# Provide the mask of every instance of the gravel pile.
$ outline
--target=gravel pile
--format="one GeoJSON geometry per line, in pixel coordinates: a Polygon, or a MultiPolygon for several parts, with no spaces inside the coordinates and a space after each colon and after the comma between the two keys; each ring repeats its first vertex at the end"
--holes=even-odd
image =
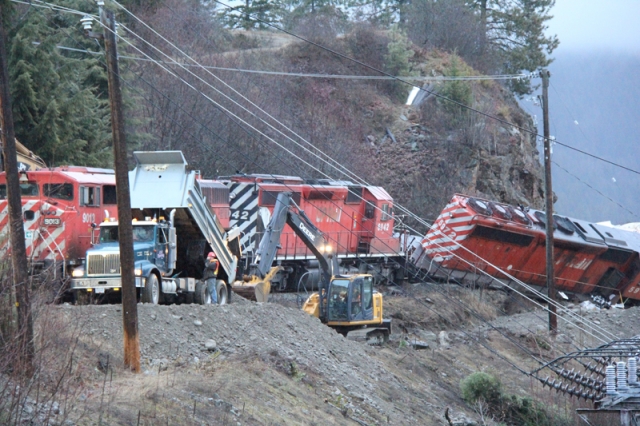
{"type": "MultiPolygon", "coordinates": [[[[379,348],[348,340],[316,319],[299,310],[269,303],[253,303],[242,301],[223,306],[138,304],[139,330],[142,363],[145,374],[150,374],[169,367],[204,363],[215,356],[217,360],[247,359],[256,356],[266,360],[278,359],[280,363],[321,377],[320,385],[335,388],[336,395],[341,394],[341,389],[384,416],[393,411],[393,406],[375,395],[379,386],[395,388],[402,386],[392,374],[386,373],[383,365],[370,355],[379,348]]],[[[65,313],[82,325],[87,343],[97,344],[116,362],[121,362],[122,342],[122,305],[103,305],[99,306],[63,306],[65,313]]]]}

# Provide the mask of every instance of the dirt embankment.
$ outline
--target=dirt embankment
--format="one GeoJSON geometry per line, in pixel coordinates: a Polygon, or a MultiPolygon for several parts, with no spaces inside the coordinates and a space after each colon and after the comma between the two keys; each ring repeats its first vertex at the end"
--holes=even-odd
{"type": "MultiPolygon", "coordinates": [[[[598,344],[586,334],[560,320],[562,333],[554,340],[546,332],[546,313],[518,301],[516,310],[512,298],[497,292],[482,293],[461,289],[446,290],[415,286],[401,295],[385,295],[386,316],[394,317],[394,337],[386,346],[374,347],[348,340],[291,305],[287,298],[274,298],[277,303],[254,304],[237,298],[228,306],[175,305],[171,306],[138,305],[143,372],[136,375],[124,370],[122,363],[122,314],[120,305],[86,306],[52,306],[40,312],[36,321],[39,346],[44,344],[40,396],[34,387],[24,405],[23,417],[33,419],[35,424],[47,424],[108,425],[130,424],[233,425],[310,425],[447,424],[443,414],[448,409],[454,424],[471,424],[481,418],[474,408],[466,405],[459,396],[459,381],[474,371],[487,371],[498,375],[511,394],[528,395],[547,401],[550,407],[570,415],[578,402],[542,389],[538,384],[509,365],[509,361],[527,370],[538,365],[513,340],[547,360],[578,346],[598,344]],[[412,343],[418,339],[429,348],[417,351],[412,343]],[[50,401],[42,396],[57,388],[50,401]],[[492,320],[492,328],[475,315],[492,320]],[[514,315],[503,315],[507,311],[523,311],[514,315]]],[[[628,336],[636,332],[626,324],[637,323],[638,308],[582,313],[583,321],[598,321],[603,328],[628,336]]]]}

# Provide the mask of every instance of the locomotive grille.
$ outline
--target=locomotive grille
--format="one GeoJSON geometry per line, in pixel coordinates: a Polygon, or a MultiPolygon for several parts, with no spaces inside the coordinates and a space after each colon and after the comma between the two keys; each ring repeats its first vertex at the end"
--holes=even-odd
{"type": "Polygon", "coordinates": [[[120,255],[119,254],[111,254],[103,255],[99,254],[89,255],[87,263],[88,266],[87,275],[120,275],[120,255]]]}

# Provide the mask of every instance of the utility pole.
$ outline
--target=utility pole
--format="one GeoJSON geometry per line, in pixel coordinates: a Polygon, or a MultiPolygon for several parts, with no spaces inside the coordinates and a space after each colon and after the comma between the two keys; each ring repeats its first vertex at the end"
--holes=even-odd
{"type": "Polygon", "coordinates": [[[4,169],[6,173],[7,189],[7,196],[9,215],[12,275],[15,292],[18,322],[17,320],[16,340],[18,344],[20,356],[16,368],[23,370],[26,375],[30,377],[34,371],[33,363],[35,352],[33,337],[33,323],[30,300],[30,286],[26,251],[24,226],[22,216],[22,210],[14,128],[11,105],[6,48],[6,34],[4,26],[4,17],[8,16],[7,3],[0,4],[0,99],[2,144],[4,155],[4,169]]]}
{"type": "Polygon", "coordinates": [[[101,8],[100,17],[103,29],[108,76],[109,96],[111,108],[111,118],[114,150],[115,172],[117,192],[119,244],[121,267],[124,344],[124,364],[136,373],[140,371],[140,352],[138,330],[137,299],[134,272],[134,262],[132,224],[132,218],[128,172],[127,151],[123,113],[122,93],[120,84],[116,40],[116,30],[114,12],[101,8]]]}
{"type": "Polygon", "coordinates": [[[557,333],[556,295],[554,279],[554,266],[553,243],[554,222],[553,217],[553,198],[551,168],[551,157],[549,123],[548,100],[548,90],[550,74],[548,70],[542,70],[540,74],[542,78],[542,99],[543,115],[544,137],[544,158],[545,180],[545,214],[546,222],[545,226],[546,232],[546,269],[547,289],[549,301],[548,305],[549,313],[549,331],[553,334],[557,333]]]}

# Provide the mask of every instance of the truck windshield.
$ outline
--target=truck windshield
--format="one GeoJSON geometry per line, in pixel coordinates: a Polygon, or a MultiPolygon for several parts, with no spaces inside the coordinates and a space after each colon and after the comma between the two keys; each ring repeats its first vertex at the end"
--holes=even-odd
{"type": "Polygon", "coordinates": [[[100,243],[117,242],[118,240],[118,227],[116,226],[103,226],[100,230],[100,243]]]}
{"type": "MultiPolygon", "coordinates": [[[[142,225],[140,226],[133,226],[133,242],[152,242],[154,239],[154,225],[142,225]]],[[[100,242],[102,243],[115,242],[119,241],[118,236],[118,226],[103,226],[100,230],[100,242]]]]}

